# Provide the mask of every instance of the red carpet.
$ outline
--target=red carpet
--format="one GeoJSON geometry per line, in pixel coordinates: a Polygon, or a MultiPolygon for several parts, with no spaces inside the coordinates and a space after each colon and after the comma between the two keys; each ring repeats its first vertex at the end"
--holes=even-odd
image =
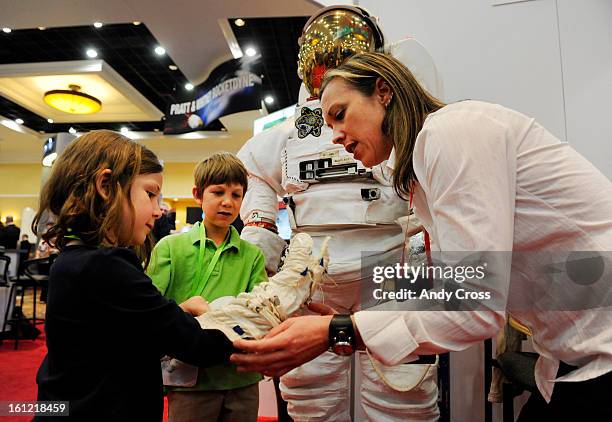
{"type": "MultiPolygon", "coordinates": [[[[44,333],[35,340],[20,340],[18,349],[14,350],[14,340],[5,340],[0,347],[0,401],[35,401],[37,396],[36,373],[46,353],[46,349],[44,333]]],[[[29,422],[33,416],[0,417],[2,422],[29,422]]],[[[277,417],[271,417],[259,416],[259,422],[272,422],[277,421],[277,417]]],[[[164,400],[164,422],[167,422],[167,400],[164,400]]]]}
{"type": "MultiPolygon", "coordinates": [[[[37,396],[36,373],[46,353],[44,333],[35,341],[27,340],[20,340],[18,349],[14,350],[14,340],[5,340],[0,347],[0,401],[35,401],[37,396]]],[[[31,420],[33,416],[22,416],[18,417],[0,417],[3,422],[27,422],[31,420]]],[[[167,403],[164,399],[164,422],[167,422],[167,403]]]]}
{"type": "MultiPolygon", "coordinates": [[[[7,401],[11,400],[24,401],[35,401],[37,396],[36,373],[46,353],[44,333],[36,340],[20,340],[18,349],[14,350],[14,340],[5,340],[0,347],[0,401],[7,401]]],[[[17,417],[2,417],[2,422],[7,421],[20,422],[30,421],[33,416],[19,416],[17,417]]]]}

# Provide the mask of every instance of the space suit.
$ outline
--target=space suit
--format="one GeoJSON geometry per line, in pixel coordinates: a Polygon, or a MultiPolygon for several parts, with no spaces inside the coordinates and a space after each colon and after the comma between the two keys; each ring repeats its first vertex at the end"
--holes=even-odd
{"type": "MultiPolygon", "coordinates": [[[[407,237],[417,231],[414,227],[401,226],[402,217],[410,215],[409,203],[396,195],[392,186],[391,171],[384,163],[373,168],[365,168],[340,146],[332,144],[332,131],[324,124],[318,93],[324,70],[335,67],[351,55],[359,52],[385,49],[404,61],[417,77],[434,93],[440,90],[440,83],[431,58],[415,40],[406,40],[385,48],[383,36],[374,18],[361,8],[349,6],[332,6],[321,10],[306,23],[300,42],[299,73],[304,83],[294,117],[250,139],[238,153],[249,172],[249,187],[242,205],[241,216],[245,224],[241,237],[259,246],[266,257],[266,267],[271,273],[277,270],[285,243],[276,233],[275,223],[278,211],[278,198],[282,197],[287,206],[292,233],[307,232],[312,238],[317,249],[325,237],[330,236],[328,276],[314,296],[314,300],[322,301],[341,313],[353,313],[361,308],[364,284],[371,283],[362,268],[362,262],[401,262],[407,237]]],[[[436,365],[400,365],[387,368],[366,353],[358,353],[361,375],[360,400],[363,411],[370,421],[432,421],[438,418],[436,375],[436,365]]],[[[283,376],[280,387],[293,420],[350,421],[349,403],[351,358],[327,352],[283,376]]]]}

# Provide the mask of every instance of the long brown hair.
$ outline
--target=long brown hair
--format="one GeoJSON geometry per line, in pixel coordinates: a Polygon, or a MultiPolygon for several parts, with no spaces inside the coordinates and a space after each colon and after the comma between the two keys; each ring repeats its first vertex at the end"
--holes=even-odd
{"type": "Polygon", "coordinates": [[[390,55],[383,53],[372,52],[358,54],[351,57],[337,68],[326,72],[321,89],[321,96],[331,80],[336,77],[342,78],[351,86],[364,95],[370,97],[375,93],[376,82],[379,77],[388,83],[393,93],[393,97],[386,110],[382,125],[382,132],[391,139],[394,145],[397,159],[393,177],[394,189],[400,197],[407,199],[413,183],[417,182],[412,163],[412,155],[417,136],[422,127],[427,115],[445,106],[445,104],[428,93],[419,83],[407,67],[390,55]]]}
{"type": "MultiPolygon", "coordinates": [[[[50,176],[41,191],[39,209],[32,224],[32,230],[36,233],[44,215],[51,213],[53,224],[42,236],[44,240],[62,250],[74,235],[87,245],[96,246],[126,246],[121,238],[112,235],[125,225],[131,225],[134,218],[135,211],[130,199],[130,190],[134,179],[137,175],[163,172],[163,168],[158,159],[152,151],[115,132],[107,130],[96,130],[88,133],[74,140],[63,152],[54,164],[50,176]],[[106,169],[110,169],[107,198],[100,195],[96,187],[96,178],[106,169]],[[131,221],[124,221],[123,208],[126,203],[130,206],[131,221]]],[[[149,236],[144,245],[135,247],[143,262],[147,263],[152,247],[152,242],[149,236]]]]}

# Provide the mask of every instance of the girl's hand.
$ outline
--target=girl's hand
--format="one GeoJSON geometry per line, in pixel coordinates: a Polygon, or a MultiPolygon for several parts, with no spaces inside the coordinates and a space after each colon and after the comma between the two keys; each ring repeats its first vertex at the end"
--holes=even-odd
{"type": "Polygon", "coordinates": [[[188,299],[179,305],[184,311],[189,313],[195,317],[199,316],[205,313],[209,310],[208,302],[200,296],[195,296],[188,299]]]}

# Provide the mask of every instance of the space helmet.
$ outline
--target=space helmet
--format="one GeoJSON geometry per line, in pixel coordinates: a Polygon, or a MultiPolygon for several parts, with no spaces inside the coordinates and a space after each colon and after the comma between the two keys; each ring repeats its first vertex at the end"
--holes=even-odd
{"type": "Polygon", "coordinates": [[[365,9],[357,6],[349,6],[339,5],[324,8],[310,18],[305,25],[301,36],[298,41],[300,48],[298,56],[298,75],[312,96],[318,97],[321,84],[324,75],[327,70],[337,67],[348,58],[357,53],[376,51],[382,51],[384,46],[384,37],[375,17],[371,16],[365,9]]]}

